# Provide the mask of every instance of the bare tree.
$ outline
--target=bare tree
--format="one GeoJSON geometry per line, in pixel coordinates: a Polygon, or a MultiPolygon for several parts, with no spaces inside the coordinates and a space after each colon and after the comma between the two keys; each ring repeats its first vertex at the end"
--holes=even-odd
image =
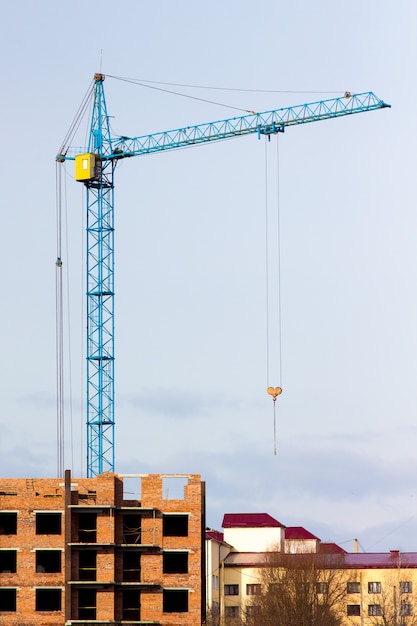
{"type": "Polygon", "coordinates": [[[346,585],[341,562],[336,555],[304,554],[286,554],[275,552],[267,555],[260,576],[261,591],[248,610],[248,623],[252,626],[312,626],[339,626],[342,621],[346,585]]]}
{"type": "Polygon", "coordinates": [[[413,601],[412,588],[412,583],[407,575],[407,569],[402,569],[399,563],[399,567],[391,573],[389,577],[385,576],[380,589],[380,593],[376,594],[374,599],[374,603],[368,607],[368,614],[369,623],[373,625],[384,626],[417,626],[417,604],[413,601]]]}

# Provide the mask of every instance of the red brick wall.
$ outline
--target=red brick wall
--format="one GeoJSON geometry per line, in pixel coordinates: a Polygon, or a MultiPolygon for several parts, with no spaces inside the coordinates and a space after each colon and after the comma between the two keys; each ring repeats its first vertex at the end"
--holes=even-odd
{"type": "MultiPolygon", "coordinates": [[[[64,560],[65,540],[65,518],[67,513],[68,524],[67,539],[69,543],[78,543],[78,514],[79,510],[97,512],[97,581],[109,583],[122,582],[122,552],[113,545],[122,541],[122,511],[116,510],[122,506],[132,506],[153,509],[142,516],[142,544],[156,545],[150,551],[143,549],[141,559],[141,583],[150,583],[141,592],[141,620],[155,621],[165,626],[200,626],[202,599],[202,560],[204,501],[204,486],[199,475],[189,475],[183,499],[164,499],[163,494],[163,475],[149,475],[142,477],[141,501],[123,501],[123,479],[113,474],[104,474],[95,478],[71,479],[72,489],[66,500],[74,506],[66,509],[64,481],[57,479],[0,479],[0,497],[0,511],[18,511],[17,535],[0,534],[0,549],[17,549],[17,573],[0,573],[0,587],[17,587],[17,612],[0,612],[0,624],[10,626],[62,626],[65,622],[65,587],[70,595],[67,606],[71,607],[72,619],[78,618],[76,585],[65,585],[65,561],[68,565],[67,580],[78,581],[78,550],[87,546],[68,548],[70,555],[64,560]],[[35,591],[37,587],[62,587],[62,611],[35,612],[35,591]],[[163,613],[163,588],[184,588],[189,590],[188,613],[163,613]],[[59,574],[37,573],[35,549],[62,549],[62,570],[59,574]],[[36,511],[62,511],[62,535],[36,535],[36,511]],[[188,574],[163,574],[162,550],[182,550],[188,552],[188,574]],[[188,515],[188,537],[163,537],[163,517],[164,513],[183,513],[188,515]]],[[[97,592],[97,620],[121,619],[121,593],[114,590],[123,588],[110,584],[97,592]]]]}

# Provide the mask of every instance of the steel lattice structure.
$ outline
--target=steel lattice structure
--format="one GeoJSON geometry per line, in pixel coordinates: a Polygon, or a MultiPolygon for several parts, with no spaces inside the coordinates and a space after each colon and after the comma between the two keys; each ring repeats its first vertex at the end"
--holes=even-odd
{"type": "Polygon", "coordinates": [[[255,133],[259,137],[285,131],[286,127],[329,119],[390,107],[371,92],[356,94],[347,93],[342,97],[319,101],[260,113],[252,112],[247,115],[138,137],[111,136],[103,86],[104,74],[96,74],[94,78],[94,97],[88,148],[84,149],[63,148],[57,156],[57,161],[74,160],[79,162],[77,179],[85,183],[87,200],[87,473],[90,478],[105,471],[114,471],[114,223],[114,177],[115,165],[119,159],[188,147],[255,133]]]}

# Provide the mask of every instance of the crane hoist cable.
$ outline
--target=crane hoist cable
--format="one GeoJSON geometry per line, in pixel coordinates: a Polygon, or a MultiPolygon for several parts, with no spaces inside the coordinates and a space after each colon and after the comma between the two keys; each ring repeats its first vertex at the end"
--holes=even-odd
{"type": "Polygon", "coordinates": [[[71,332],[70,283],[69,263],[70,259],[68,232],[68,215],[67,180],[67,175],[64,180],[63,191],[62,193],[64,201],[64,216],[65,238],[65,245],[66,257],[68,261],[65,266],[66,285],[67,315],[68,367],[68,391],[69,403],[70,425],[70,439],[71,461],[71,468],[74,469],[74,446],[73,423],[72,383],[72,367],[71,332]]]}
{"type": "Polygon", "coordinates": [[[68,209],[66,179],[67,171],[61,167],[62,163],[56,162],[56,246],[57,254],[55,263],[56,267],[56,379],[56,411],[57,433],[57,474],[61,479],[64,475],[65,462],[65,344],[64,285],[63,272],[65,272],[67,313],[68,367],[69,412],[70,416],[70,435],[71,467],[74,468],[74,459],[73,452],[74,446],[73,423],[72,386],[71,326],[70,303],[70,290],[69,263],[63,264],[63,249],[64,247],[67,260],[69,257],[68,226],[68,209]]]}
{"type": "Polygon", "coordinates": [[[57,450],[57,478],[63,478],[64,472],[64,401],[63,368],[63,308],[62,285],[62,177],[61,175],[62,169],[57,162],[56,167],[56,246],[57,255],[55,263],[56,269],[55,275],[56,281],[55,289],[56,297],[56,405],[57,450]]]}
{"type": "MultiPolygon", "coordinates": [[[[67,153],[68,148],[71,144],[74,137],[79,128],[84,116],[87,112],[91,104],[94,93],[94,85],[93,81],[92,81],[85,95],[70,126],[58,152],[58,156],[61,155],[61,161],[64,161],[67,153]]],[[[55,159],[60,162],[59,156],[55,159]]]]}
{"type": "Polygon", "coordinates": [[[267,393],[273,398],[273,420],[274,442],[274,455],[276,455],[277,448],[276,443],[276,435],[277,431],[276,422],[276,401],[278,396],[282,394],[282,326],[281,303],[281,244],[280,221],[280,198],[279,175],[279,142],[277,136],[276,169],[276,179],[277,183],[276,194],[276,252],[277,256],[276,273],[277,311],[277,320],[278,376],[279,386],[271,386],[270,381],[271,359],[271,350],[270,327],[271,311],[270,284],[271,280],[270,273],[270,249],[269,242],[270,238],[269,217],[269,202],[268,151],[269,137],[265,137],[265,142],[265,273],[266,295],[266,363],[267,393]]]}

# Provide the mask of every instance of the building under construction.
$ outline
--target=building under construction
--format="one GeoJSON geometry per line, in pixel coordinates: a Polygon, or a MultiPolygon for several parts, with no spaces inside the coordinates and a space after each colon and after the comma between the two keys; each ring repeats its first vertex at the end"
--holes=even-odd
{"type": "Polygon", "coordinates": [[[16,479],[0,478],[0,623],[9,626],[107,625],[149,624],[193,626],[201,625],[205,613],[204,546],[205,508],[205,486],[199,475],[139,475],[135,477],[106,473],[93,478],[74,479],[68,470],[64,479],[16,479]],[[133,493],[127,493],[126,485],[135,485],[133,493]]]}

